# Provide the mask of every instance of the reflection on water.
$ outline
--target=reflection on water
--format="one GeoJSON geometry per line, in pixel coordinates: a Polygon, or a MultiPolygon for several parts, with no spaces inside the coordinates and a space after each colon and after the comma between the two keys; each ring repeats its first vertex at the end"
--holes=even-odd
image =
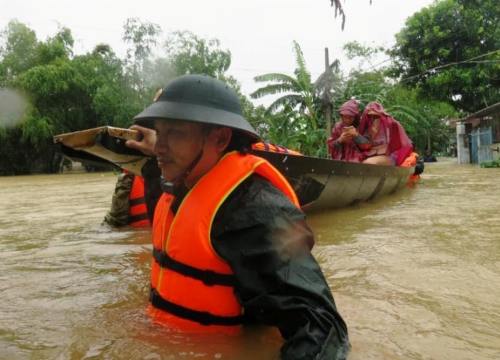
{"type": "MultiPolygon", "coordinates": [[[[428,164],[421,183],[416,190],[405,191],[378,201],[328,213],[316,214],[309,219],[317,238],[315,253],[333,290],[338,307],[348,323],[352,347],[351,359],[498,359],[500,352],[500,235],[499,170],[455,165],[451,162],[428,164]]],[[[275,330],[251,329],[238,338],[188,336],[171,332],[150,322],[146,314],[150,253],[149,235],[148,231],[112,230],[100,224],[109,204],[115,181],[114,174],[77,174],[0,178],[0,359],[43,358],[68,359],[278,359],[280,336],[275,330]]]]}

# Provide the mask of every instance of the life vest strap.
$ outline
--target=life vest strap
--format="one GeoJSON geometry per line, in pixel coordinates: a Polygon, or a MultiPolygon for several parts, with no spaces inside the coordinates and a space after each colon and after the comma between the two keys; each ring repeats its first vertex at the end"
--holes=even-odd
{"type": "Polygon", "coordinates": [[[235,286],[235,280],[234,275],[222,274],[209,270],[202,270],[183,263],[179,262],[172,258],[166,253],[153,247],[153,256],[157,263],[163,268],[167,268],[181,274],[201,281],[208,286],[218,285],[227,286],[235,286]]]}
{"type": "Polygon", "coordinates": [[[129,216],[129,223],[132,223],[144,220],[149,220],[148,214],[147,213],[143,213],[141,214],[129,216]]]}
{"type": "Polygon", "coordinates": [[[151,304],[155,307],[170,313],[181,318],[197,322],[203,325],[242,325],[244,318],[242,315],[238,316],[218,316],[210,313],[190,309],[171,302],[165,299],[153,288],[150,289],[150,298],[151,304]]]}
{"type": "Polygon", "coordinates": [[[132,206],[143,204],[147,203],[146,202],[144,197],[138,197],[140,198],[129,199],[129,205],[132,206]]]}

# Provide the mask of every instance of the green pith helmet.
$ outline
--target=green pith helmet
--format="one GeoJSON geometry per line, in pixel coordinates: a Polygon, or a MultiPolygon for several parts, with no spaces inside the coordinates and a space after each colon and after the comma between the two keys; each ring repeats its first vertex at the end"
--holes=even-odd
{"type": "Polygon", "coordinates": [[[152,128],[154,119],[177,120],[183,120],[229,127],[250,138],[252,142],[259,141],[260,137],[246,119],[243,117],[239,98],[235,91],[221,81],[205,75],[184,75],[173,80],[164,88],[154,102],[134,118],[135,124],[152,128]]]}

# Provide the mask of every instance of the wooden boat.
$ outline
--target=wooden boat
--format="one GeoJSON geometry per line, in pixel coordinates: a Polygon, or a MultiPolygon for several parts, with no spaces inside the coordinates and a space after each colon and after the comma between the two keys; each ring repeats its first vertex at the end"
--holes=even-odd
{"type": "MultiPolygon", "coordinates": [[[[314,211],[348,206],[360,202],[375,199],[382,196],[393,193],[405,187],[410,177],[414,172],[414,167],[404,167],[386,166],[352,163],[327,159],[255,150],[253,153],[266,159],[276,167],[290,182],[296,191],[303,209],[307,211],[314,211]]],[[[147,159],[143,154],[125,146],[125,141],[129,139],[137,139],[138,133],[132,130],[106,127],[97,128],[54,136],[54,142],[60,145],[62,153],[73,160],[94,164],[101,164],[106,163],[139,174],[142,167],[147,159]]]]}
{"type": "Polygon", "coordinates": [[[67,157],[74,161],[100,166],[107,164],[116,168],[120,168],[140,175],[141,169],[148,158],[140,152],[129,148],[124,145],[127,140],[137,140],[140,134],[136,131],[108,126],[101,127],[68,133],[60,134],[53,137],[54,143],[58,144],[62,153],[67,157]]]}
{"type": "Polygon", "coordinates": [[[391,166],[385,166],[354,163],[312,157],[288,155],[280,153],[273,153],[261,151],[255,151],[256,155],[262,156],[272,163],[290,182],[295,189],[304,210],[311,211],[344,207],[360,202],[374,199],[384,195],[393,193],[405,187],[409,178],[414,172],[414,168],[407,168],[391,166]]]}

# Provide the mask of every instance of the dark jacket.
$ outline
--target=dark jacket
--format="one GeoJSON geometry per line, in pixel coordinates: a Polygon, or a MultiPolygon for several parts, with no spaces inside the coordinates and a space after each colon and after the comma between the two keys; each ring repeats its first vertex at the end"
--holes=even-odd
{"type": "MultiPolygon", "coordinates": [[[[349,345],[346,325],[336,309],[333,297],[320,268],[310,251],[314,241],[313,235],[305,220],[305,215],[290,202],[287,197],[266,180],[258,175],[253,175],[247,179],[228,197],[215,216],[211,234],[214,249],[231,267],[237,280],[236,292],[245,310],[245,315],[247,323],[262,324],[278,327],[285,341],[281,351],[282,359],[344,359],[347,355],[349,345]]],[[[142,169],[146,182],[146,197],[151,216],[161,192],[159,173],[155,163],[150,163],[142,169]]],[[[175,212],[188,190],[178,188],[172,208],[175,212]]]]}
{"type": "Polygon", "coordinates": [[[122,173],[118,175],[113,195],[110,209],[104,219],[104,223],[114,227],[119,227],[129,225],[129,196],[133,185],[134,175],[129,173],[122,173]]]}

